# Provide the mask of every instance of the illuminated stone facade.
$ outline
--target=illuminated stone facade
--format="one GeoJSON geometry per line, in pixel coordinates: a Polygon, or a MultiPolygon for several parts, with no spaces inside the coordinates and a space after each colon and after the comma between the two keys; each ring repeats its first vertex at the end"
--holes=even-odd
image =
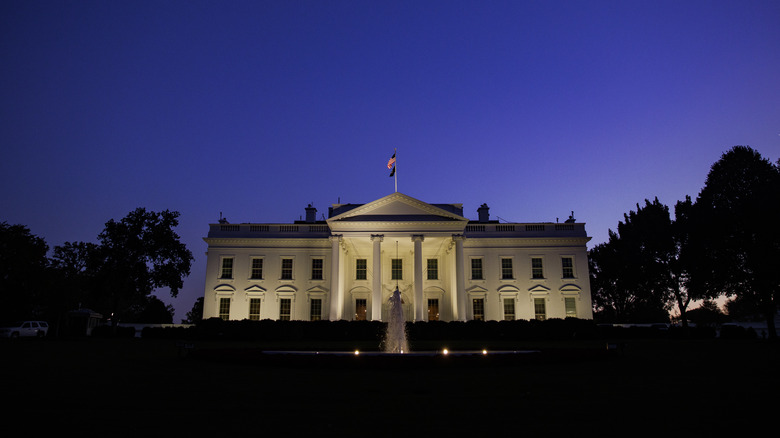
{"type": "Polygon", "coordinates": [[[461,204],[429,204],[397,192],[367,204],[334,204],[329,210],[327,220],[316,220],[316,208],[306,207],[306,219],[286,224],[251,223],[231,224],[224,221],[211,225],[206,241],[208,245],[204,308],[204,318],[217,317],[234,320],[250,319],[333,320],[386,320],[389,308],[388,299],[396,287],[401,291],[406,320],[468,320],[541,319],[573,317],[591,319],[592,315],[586,244],[589,240],[583,224],[570,219],[563,223],[501,223],[489,219],[488,208],[484,205],[478,209],[479,220],[465,219],[461,204]]]}

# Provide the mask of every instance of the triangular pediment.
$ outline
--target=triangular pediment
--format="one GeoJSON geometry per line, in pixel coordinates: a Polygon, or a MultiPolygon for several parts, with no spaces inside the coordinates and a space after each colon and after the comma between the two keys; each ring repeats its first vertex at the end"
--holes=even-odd
{"type": "Polygon", "coordinates": [[[436,206],[397,192],[372,202],[360,206],[326,220],[329,224],[342,222],[449,222],[468,221],[464,217],[436,206]]]}

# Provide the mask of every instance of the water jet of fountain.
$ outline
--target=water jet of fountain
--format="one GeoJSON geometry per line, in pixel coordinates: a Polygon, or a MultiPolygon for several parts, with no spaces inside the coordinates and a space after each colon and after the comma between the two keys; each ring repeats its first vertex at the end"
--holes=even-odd
{"type": "Polygon", "coordinates": [[[385,353],[405,353],[409,352],[408,342],[406,332],[402,303],[400,291],[397,287],[390,299],[390,313],[383,344],[385,353]]]}

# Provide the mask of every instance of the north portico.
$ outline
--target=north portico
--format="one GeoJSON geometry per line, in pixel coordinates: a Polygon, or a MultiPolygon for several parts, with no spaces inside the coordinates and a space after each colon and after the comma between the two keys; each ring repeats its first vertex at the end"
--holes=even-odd
{"type": "Polygon", "coordinates": [[[309,205],[305,219],[288,224],[230,224],[225,221],[211,225],[208,237],[208,262],[203,318],[218,317],[226,319],[387,320],[390,296],[397,287],[401,293],[406,320],[537,319],[572,317],[592,318],[584,224],[574,222],[573,218],[564,223],[507,224],[489,220],[487,206],[480,207],[478,221],[464,218],[462,204],[430,204],[397,192],[366,204],[332,204],[326,220],[316,220],[316,210],[309,205]]]}

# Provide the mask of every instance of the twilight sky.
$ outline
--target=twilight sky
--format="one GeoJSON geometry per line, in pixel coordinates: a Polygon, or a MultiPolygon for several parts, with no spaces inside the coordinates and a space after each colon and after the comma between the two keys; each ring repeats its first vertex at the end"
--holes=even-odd
{"type": "Polygon", "coordinates": [[[83,1],[4,0],[0,10],[0,221],[26,225],[52,247],[68,241],[95,241],[109,218],[120,219],[137,207],[181,212],[179,234],[196,258],[177,300],[162,291],[156,295],[175,306],[177,323],[203,293],[206,245],[202,239],[221,213],[231,222],[290,222],[300,218],[310,202],[324,215],[335,202],[366,203],[394,192],[386,164],[396,147],[398,151],[398,191],[430,203],[463,203],[465,217],[476,219],[479,204],[488,203],[492,218],[512,222],[555,222],[574,214],[593,238],[588,248],[604,241],[626,212],[653,196],[671,207],[687,195],[697,196],[711,165],[733,145],[749,145],[774,162],[780,157],[780,1],[765,1],[584,1],[383,1],[157,1],[83,1]]]}

